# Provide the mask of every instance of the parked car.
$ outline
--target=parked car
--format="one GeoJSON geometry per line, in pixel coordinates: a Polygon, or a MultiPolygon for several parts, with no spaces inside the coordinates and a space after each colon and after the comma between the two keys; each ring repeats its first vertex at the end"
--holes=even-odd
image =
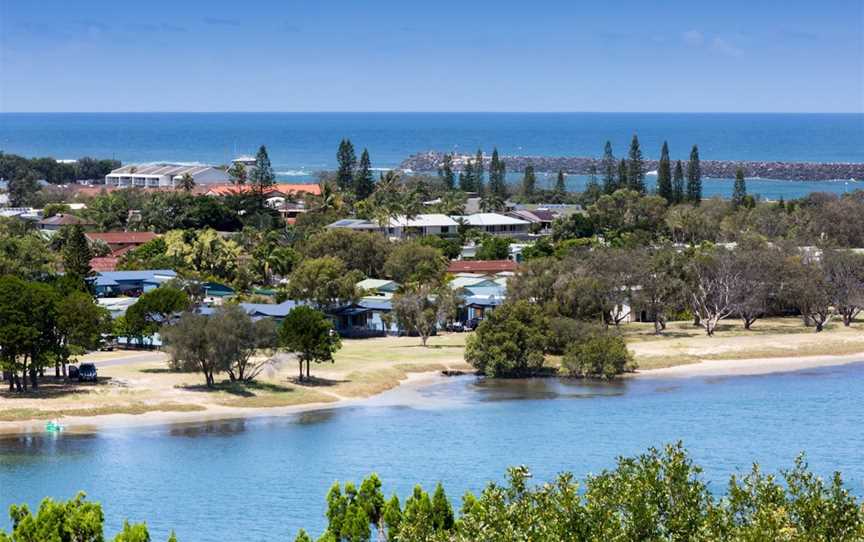
{"type": "Polygon", "coordinates": [[[465,325],[461,322],[456,321],[458,322],[452,322],[447,325],[447,330],[453,332],[461,332],[465,331],[465,325]]]}
{"type": "Polygon", "coordinates": [[[79,371],[77,366],[73,365],[69,365],[67,368],[67,373],[68,377],[70,380],[75,379],[77,379],[79,375],[79,371]]]}
{"type": "Polygon", "coordinates": [[[477,328],[481,321],[481,319],[477,318],[470,318],[465,324],[465,329],[469,331],[473,331],[477,328]]]}
{"type": "Polygon", "coordinates": [[[92,363],[82,363],[78,368],[78,378],[79,382],[85,382],[87,381],[96,382],[98,377],[97,370],[96,366],[92,363]]]}

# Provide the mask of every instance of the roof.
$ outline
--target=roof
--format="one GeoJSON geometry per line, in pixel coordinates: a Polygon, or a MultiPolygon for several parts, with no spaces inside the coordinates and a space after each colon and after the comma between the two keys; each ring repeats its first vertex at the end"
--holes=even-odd
{"type": "Polygon", "coordinates": [[[154,163],[152,164],[132,164],[121,167],[111,171],[108,175],[135,175],[146,176],[159,175],[157,176],[169,175],[173,177],[188,174],[193,176],[213,168],[212,166],[201,164],[184,164],[154,163]]]}
{"type": "Polygon", "coordinates": [[[159,236],[152,232],[137,232],[111,231],[113,232],[89,233],[84,234],[91,240],[99,240],[109,244],[143,244],[157,238],[159,236]]]}
{"type": "Polygon", "coordinates": [[[468,288],[472,288],[483,286],[491,286],[496,284],[494,281],[481,275],[482,276],[458,276],[449,282],[452,289],[468,288]]]}
{"type": "MultiPolygon", "coordinates": [[[[275,184],[266,192],[268,195],[278,193],[284,195],[306,193],[312,195],[321,195],[321,186],[314,183],[297,183],[293,184],[282,183],[275,184]]],[[[206,194],[216,196],[227,196],[252,191],[253,187],[250,185],[217,184],[213,185],[209,185],[206,194]]]]}
{"type": "Polygon", "coordinates": [[[390,227],[457,227],[458,223],[454,219],[447,215],[443,214],[420,214],[413,217],[409,217],[403,216],[391,218],[390,223],[390,227]]]}
{"type": "Polygon", "coordinates": [[[357,283],[356,286],[361,289],[366,290],[396,290],[399,285],[395,281],[383,279],[377,279],[367,278],[357,283]]]}
{"type": "Polygon", "coordinates": [[[90,260],[90,267],[96,272],[103,272],[114,271],[119,261],[118,257],[109,256],[107,257],[95,257],[90,260]]]}
{"type": "Polygon", "coordinates": [[[481,227],[486,226],[517,225],[529,225],[528,221],[497,213],[475,213],[477,214],[466,215],[460,218],[469,226],[477,226],[481,227]]]}
{"type": "Polygon", "coordinates": [[[376,230],[381,228],[378,224],[368,220],[360,219],[342,219],[326,226],[329,228],[343,228],[363,230],[376,230]]]}
{"type": "Polygon", "coordinates": [[[551,210],[545,209],[538,209],[534,210],[520,209],[521,210],[516,210],[509,213],[513,217],[526,220],[530,222],[553,222],[559,215],[551,210]]]}
{"type": "Polygon", "coordinates": [[[450,262],[448,269],[448,273],[462,273],[466,272],[475,273],[496,273],[510,271],[515,271],[517,268],[517,263],[510,260],[462,260],[450,262]]]}
{"type": "Polygon", "coordinates": [[[501,305],[504,301],[504,299],[500,297],[472,296],[463,298],[464,305],[475,306],[496,306],[501,305]]]}
{"type": "Polygon", "coordinates": [[[38,223],[42,226],[53,226],[76,225],[93,225],[94,223],[88,220],[69,214],[63,213],[59,213],[48,218],[43,219],[38,223]]]}
{"type": "Polygon", "coordinates": [[[157,270],[110,271],[100,272],[97,276],[95,282],[96,286],[112,286],[117,285],[121,282],[148,282],[155,283],[164,282],[176,278],[177,275],[175,271],[168,269],[161,269],[157,270]]]}

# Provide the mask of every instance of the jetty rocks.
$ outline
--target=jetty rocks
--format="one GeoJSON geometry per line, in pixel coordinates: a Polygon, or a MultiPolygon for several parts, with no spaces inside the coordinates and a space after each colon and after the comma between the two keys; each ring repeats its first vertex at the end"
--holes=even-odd
{"type": "MultiPolygon", "coordinates": [[[[806,181],[837,180],[864,180],[864,163],[749,161],[701,160],[700,164],[703,177],[726,179],[734,179],[737,168],[741,167],[747,177],[781,180],[806,181]]],[[[502,156],[508,172],[521,172],[529,165],[533,166],[537,172],[556,172],[561,170],[569,174],[588,174],[592,166],[596,167],[600,176],[601,161],[595,158],[585,157],[506,156],[502,156]]],[[[433,151],[427,151],[410,156],[400,164],[400,169],[421,172],[436,172],[443,162],[444,153],[433,151]]],[[[468,160],[473,160],[473,155],[452,155],[453,170],[461,171],[468,160]]],[[[658,161],[645,159],[643,163],[646,171],[656,171],[658,161]]],[[[488,165],[490,157],[486,154],[483,161],[488,165]]]]}

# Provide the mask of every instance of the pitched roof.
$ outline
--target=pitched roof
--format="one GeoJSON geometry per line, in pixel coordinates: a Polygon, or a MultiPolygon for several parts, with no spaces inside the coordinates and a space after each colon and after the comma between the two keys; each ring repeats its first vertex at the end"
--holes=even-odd
{"type": "Polygon", "coordinates": [[[448,269],[448,273],[462,273],[466,272],[479,273],[493,273],[513,271],[517,270],[517,263],[510,260],[461,260],[450,262],[448,269]]]}
{"type": "Polygon", "coordinates": [[[157,238],[158,234],[151,232],[138,232],[110,231],[112,232],[89,233],[84,234],[91,240],[99,240],[109,244],[143,244],[157,238]]]}
{"type": "Polygon", "coordinates": [[[460,218],[469,226],[481,226],[520,225],[526,225],[530,223],[528,221],[496,213],[475,213],[477,214],[466,215],[460,218]]]}
{"type": "Polygon", "coordinates": [[[44,219],[39,222],[40,226],[53,226],[76,225],[93,225],[94,223],[88,220],[69,214],[63,213],[59,213],[51,217],[44,219]]]}
{"type": "Polygon", "coordinates": [[[89,263],[94,272],[101,272],[114,271],[119,261],[118,257],[109,256],[107,257],[93,257],[89,263]]]}
{"type": "Polygon", "coordinates": [[[443,214],[420,214],[409,218],[405,216],[391,218],[390,223],[390,227],[455,227],[459,225],[454,219],[447,215],[443,214]]]}

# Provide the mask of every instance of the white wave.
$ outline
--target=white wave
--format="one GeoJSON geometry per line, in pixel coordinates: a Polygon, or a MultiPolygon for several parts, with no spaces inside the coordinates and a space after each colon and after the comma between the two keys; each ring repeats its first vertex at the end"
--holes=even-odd
{"type": "Polygon", "coordinates": [[[646,176],[656,176],[658,175],[658,171],[656,170],[652,170],[645,173],[646,176]]]}
{"type": "Polygon", "coordinates": [[[286,170],[284,171],[277,171],[275,172],[277,175],[293,177],[294,176],[308,176],[312,173],[302,170],[286,170]]]}

